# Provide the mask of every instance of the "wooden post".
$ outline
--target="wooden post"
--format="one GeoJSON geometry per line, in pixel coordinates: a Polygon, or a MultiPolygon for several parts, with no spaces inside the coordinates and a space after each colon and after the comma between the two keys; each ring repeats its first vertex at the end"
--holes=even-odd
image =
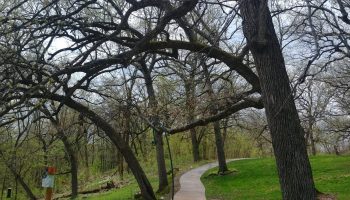
{"type": "Polygon", "coordinates": [[[43,179],[43,183],[42,184],[45,189],[46,187],[46,191],[45,200],[52,200],[53,195],[54,179],[54,175],[56,172],[56,168],[51,166],[50,166],[46,168],[46,175],[43,179]]]}
{"type": "Polygon", "coordinates": [[[47,189],[46,187],[46,193],[45,200],[51,200],[53,195],[53,188],[48,187],[47,189]]]}

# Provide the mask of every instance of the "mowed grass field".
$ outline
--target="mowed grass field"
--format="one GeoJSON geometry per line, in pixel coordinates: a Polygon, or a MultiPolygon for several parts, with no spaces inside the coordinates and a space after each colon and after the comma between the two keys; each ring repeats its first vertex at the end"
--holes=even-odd
{"type": "MultiPolygon", "coordinates": [[[[207,199],[224,200],[276,200],[281,199],[281,193],[276,169],[275,160],[272,158],[267,158],[263,159],[258,159],[234,161],[228,164],[229,168],[239,170],[235,173],[224,176],[209,176],[217,171],[217,167],[206,172],[201,178],[201,179],[205,186],[207,199]]],[[[324,156],[320,156],[310,157],[315,183],[318,190],[324,193],[334,194],[338,200],[350,200],[350,156],[338,156],[326,155],[324,156]]]]}
{"type": "Polygon", "coordinates": [[[104,193],[98,194],[93,195],[88,197],[82,198],[80,199],[89,200],[132,200],[135,193],[139,191],[137,185],[138,184],[132,184],[116,190],[112,190],[104,193]]]}
{"type": "MultiPolygon", "coordinates": [[[[118,189],[114,189],[109,191],[88,195],[80,195],[78,199],[81,200],[133,200],[136,193],[139,193],[140,190],[136,182],[133,178],[132,174],[129,174],[130,184],[118,189]]],[[[191,169],[191,168],[195,168],[208,163],[214,162],[214,160],[205,160],[195,163],[190,160],[177,160],[175,163],[175,167],[181,170],[176,172],[177,176],[191,169]]],[[[153,165],[154,166],[148,166],[144,168],[148,176],[149,180],[152,185],[154,190],[157,190],[158,184],[157,168],[153,165]]],[[[169,192],[171,185],[171,175],[168,176],[169,186],[168,190],[163,192],[165,193],[169,192]]],[[[156,193],[157,199],[161,199],[167,194],[162,194],[156,193]]]]}

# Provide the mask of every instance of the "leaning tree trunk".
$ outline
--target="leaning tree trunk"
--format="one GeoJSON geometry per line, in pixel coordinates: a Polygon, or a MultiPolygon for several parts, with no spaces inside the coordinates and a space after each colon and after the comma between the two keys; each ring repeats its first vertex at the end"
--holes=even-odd
{"type": "Polygon", "coordinates": [[[313,179],[310,163],[307,155],[307,151],[304,136],[304,132],[301,126],[290,86],[288,77],[285,66],[284,60],[274,28],[270,12],[267,5],[267,0],[240,0],[240,9],[243,20],[243,30],[254,59],[255,64],[258,72],[261,86],[263,101],[272,139],[281,188],[282,189],[283,199],[294,200],[310,200],[316,198],[316,191],[313,179]]]}
{"type": "MultiPolygon", "coordinates": [[[[155,200],[156,198],[152,186],[149,182],[145,174],[138,161],[128,144],[126,144],[122,137],[120,133],[119,133],[107,122],[94,112],[88,108],[81,104],[71,99],[65,99],[65,104],[69,107],[81,113],[92,121],[97,126],[102,129],[121,153],[124,156],[125,160],[134,176],[136,180],[141,191],[141,194],[144,200],[155,200]]],[[[62,96],[54,95],[51,96],[52,100],[61,101],[63,100],[62,96]]]]}

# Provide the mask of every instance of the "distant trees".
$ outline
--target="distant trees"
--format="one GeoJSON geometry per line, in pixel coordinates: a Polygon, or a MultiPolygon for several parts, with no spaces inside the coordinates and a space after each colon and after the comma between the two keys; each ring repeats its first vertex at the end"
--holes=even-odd
{"type": "Polygon", "coordinates": [[[339,0],[333,1],[328,0],[324,1],[305,1],[294,4],[300,7],[295,14],[299,20],[297,21],[295,27],[291,26],[289,30],[293,31],[301,38],[300,43],[306,51],[302,57],[305,67],[301,81],[302,82],[306,81],[300,91],[304,91],[304,95],[301,98],[302,109],[301,113],[307,121],[306,130],[306,137],[310,144],[312,154],[316,153],[314,141],[315,139],[310,131],[314,126],[321,133],[317,139],[321,147],[333,152],[337,152],[337,138],[342,141],[346,141],[346,138],[337,136],[338,134],[343,135],[345,132],[332,131],[332,124],[340,118],[347,115],[339,109],[338,105],[346,103],[345,99],[340,100],[339,96],[345,97],[347,93],[343,90],[350,87],[344,81],[344,77],[346,77],[348,65],[346,63],[349,58],[348,32],[349,22],[348,18],[349,4],[347,1],[339,0]],[[306,112],[310,113],[308,117],[305,116],[306,112]]]}
{"type": "MultiPolygon", "coordinates": [[[[200,91],[198,87],[200,82],[198,75],[200,69],[199,68],[195,55],[187,55],[190,59],[186,62],[176,62],[168,63],[166,64],[171,65],[170,68],[181,80],[185,91],[185,107],[186,113],[187,123],[191,123],[195,121],[197,114],[199,98],[197,96],[200,91]]],[[[200,153],[200,145],[203,134],[200,134],[195,127],[189,130],[191,139],[193,160],[195,162],[202,160],[200,153]]]]}
{"type": "Polygon", "coordinates": [[[350,103],[349,99],[350,95],[349,90],[349,67],[347,63],[347,59],[346,59],[339,62],[337,66],[333,69],[325,76],[321,77],[320,79],[330,91],[334,94],[331,102],[330,103],[331,108],[327,114],[328,117],[323,128],[327,134],[323,135],[322,139],[322,143],[325,149],[329,152],[333,152],[339,154],[343,151],[347,151],[349,148],[349,141],[350,137],[348,124],[350,103]]]}
{"type": "Polygon", "coordinates": [[[329,107],[331,103],[334,94],[327,86],[327,85],[319,81],[311,80],[306,81],[305,89],[301,90],[301,94],[296,101],[299,108],[299,111],[303,127],[304,127],[306,144],[308,145],[310,154],[316,155],[317,151],[316,144],[320,137],[320,130],[322,125],[329,117],[329,107]]]}

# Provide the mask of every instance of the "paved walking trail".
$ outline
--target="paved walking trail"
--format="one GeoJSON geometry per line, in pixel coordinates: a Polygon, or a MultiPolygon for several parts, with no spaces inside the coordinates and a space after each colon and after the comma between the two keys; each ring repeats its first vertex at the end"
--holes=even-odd
{"type": "MultiPolygon", "coordinates": [[[[174,200],[206,200],[205,193],[205,189],[201,181],[200,182],[200,177],[208,170],[219,165],[216,161],[215,163],[210,163],[197,168],[191,170],[187,172],[180,177],[180,184],[181,188],[180,189],[175,195],[174,200]]],[[[242,160],[240,159],[227,159],[227,162],[229,162],[237,160],[242,160]]]]}

